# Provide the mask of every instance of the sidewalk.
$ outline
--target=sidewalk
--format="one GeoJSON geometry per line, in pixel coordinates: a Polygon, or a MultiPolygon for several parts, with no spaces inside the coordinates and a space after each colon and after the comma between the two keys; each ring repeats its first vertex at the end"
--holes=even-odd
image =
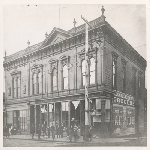
{"type": "MultiPolygon", "coordinates": [[[[69,137],[57,138],[54,139],[54,141],[50,135],[50,138],[46,139],[45,139],[42,135],[40,140],[39,140],[36,134],[34,137],[34,139],[31,138],[31,135],[12,135],[8,138],[13,139],[28,140],[45,141],[56,142],[69,142],[69,137]]],[[[119,137],[113,138],[115,137],[109,138],[103,138],[95,136],[96,137],[93,137],[92,141],[88,142],[91,143],[113,143],[126,142],[133,139],[139,139],[136,137],[125,137],[117,138],[119,137]]],[[[75,142],[78,143],[85,143],[84,139],[83,141],[83,136],[79,136],[81,137],[75,142]]],[[[145,139],[147,138],[145,137],[140,137],[140,139],[146,138],[145,139]]],[[[73,138],[72,141],[73,142],[74,142],[73,138]]]]}

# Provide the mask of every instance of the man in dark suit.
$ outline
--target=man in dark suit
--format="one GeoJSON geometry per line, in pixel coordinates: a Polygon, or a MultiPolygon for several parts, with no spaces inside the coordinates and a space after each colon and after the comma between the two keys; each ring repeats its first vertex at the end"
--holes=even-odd
{"type": "Polygon", "coordinates": [[[48,133],[48,138],[50,138],[50,127],[49,125],[47,129],[48,133]]]}
{"type": "Polygon", "coordinates": [[[60,134],[62,139],[63,137],[63,131],[64,127],[62,122],[61,124],[60,129],[60,134]]]}
{"type": "Polygon", "coordinates": [[[40,138],[41,134],[41,125],[39,123],[38,130],[38,139],[42,139],[40,138]]]}
{"type": "Polygon", "coordinates": [[[56,126],[55,126],[57,138],[59,137],[59,126],[56,122],[56,126]]]}
{"type": "Polygon", "coordinates": [[[52,137],[54,141],[55,135],[55,128],[53,124],[53,122],[51,127],[52,137]]]}
{"type": "Polygon", "coordinates": [[[35,128],[33,122],[31,126],[31,130],[32,140],[34,138],[35,128]]]}

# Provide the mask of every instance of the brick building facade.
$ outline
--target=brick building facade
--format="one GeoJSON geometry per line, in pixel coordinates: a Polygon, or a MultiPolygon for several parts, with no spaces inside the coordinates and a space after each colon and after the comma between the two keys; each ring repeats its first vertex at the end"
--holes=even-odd
{"type": "MultiPolygon", "coordinates": [[[[80,26],[67,31],[58,28],[54,28],[49,35],[47,33],[44,41],[32,46],[28,46],[25,50],[20,51],[12,55],[6,57],[3,63],[6,76],[6,98],[7,124],[14,125],[23,132],[30,133],[31,124],[35,124],[36,132],[39,124],[44,124],[49,127],[52,123],[64,124],[67,128],[71,123],[71,119],[75,118],[77,124],[83,132],[85,119],[84,106],[85,108],[84,96],[85,70],[84,66],[85,40],[85,24],[80,26]]],[[[90,121],[94,131],[109,133],[120,135],[143,132],[145,127],[145,107],[145,76],[146,62],[143,57],[139,55],[137,51],[114,29],[111,26],[105,19],[103,13],[100,17],[90,22],[89,22],[94,29],[89,29],[89,50],[88,54],[89,74],[88,86],[90,105],[90,121]]]]}

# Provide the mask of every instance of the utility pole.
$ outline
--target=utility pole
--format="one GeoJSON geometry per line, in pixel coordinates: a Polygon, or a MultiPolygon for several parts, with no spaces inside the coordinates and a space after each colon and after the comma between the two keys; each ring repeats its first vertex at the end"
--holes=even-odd
{"type": "Polygon", "coordinates": [[[88,80],[89,82],[88,78],[89,80],[88,64],[88,26],[90,26],[92,28],[86,19],[81,16],[81,17],[86,23],[85,38],[85,132],[84,134],[85,140],[88,140],[87,138],[88,138],[89,129],[90,125],[90,113],[89,106],[88,91],[88,80]]]}
{"type": "MultiPolygon", "coordinates": [[[[90,111],[91,113],[90,108],[90,99],[88,97],[88,87],[89,77],[88,64],[88,60],[89,62],[88,57],[88,27],[92,28],[93,30],[93,28],[85,18],[81,16],[81,18],[85,21],[86,25],[85,32],[85,132],[84,137],[85,135],[85,140],[90,140],[88,139],[87,139],[89,131],[89,127],[91,126],[91,120],[90,111]]],[[[101,40],[98,40],[98,42],[95,38],[95,42],[99,45],[101,44],[101,40]]]]}

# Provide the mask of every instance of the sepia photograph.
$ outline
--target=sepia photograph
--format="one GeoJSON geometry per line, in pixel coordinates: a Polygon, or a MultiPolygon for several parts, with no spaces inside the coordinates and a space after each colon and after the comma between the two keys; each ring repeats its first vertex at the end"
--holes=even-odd
{"type": "Polygon", "coordinates": [[[147,46],[146,35],[146,28],[147,20],[146,18],[147,4],[107,4],[103,3],[91,4],[61,4],[29,4],[19,4],[6,4],[2,6],[3,46],[3,130],[3,147],[147,147],[147,63],[147,55],[146,50],[147,46]]]}

